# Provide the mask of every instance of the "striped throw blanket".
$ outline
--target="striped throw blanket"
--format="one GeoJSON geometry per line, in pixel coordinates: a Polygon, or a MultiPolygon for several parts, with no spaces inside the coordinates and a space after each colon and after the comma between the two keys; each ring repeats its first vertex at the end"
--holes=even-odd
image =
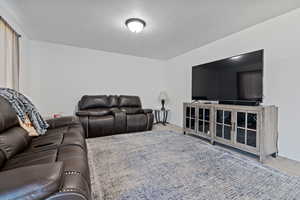
{"type": "Polygon", "coordinates": [[[45,120],[42,117],[30,100],[22,94],[12,89],[6,88],[0,88],[0,96],[7,100],[15,111],[19,119],[24,123],[25,123],[27,117],[29,119],[36,131],[38,135],[43,135],[46,133],[47,129],[49,126],[45,120]]]}

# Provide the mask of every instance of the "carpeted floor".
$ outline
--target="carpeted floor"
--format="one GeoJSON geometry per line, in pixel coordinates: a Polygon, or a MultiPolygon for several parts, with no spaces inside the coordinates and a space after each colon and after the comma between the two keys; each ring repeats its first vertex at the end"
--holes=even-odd
{"type": "Polygon", "coordinates": [[[227,200],[231,199],[236,200],[300,200],[300,177],[292,177],[262,165],[258,162],[237,153],[222,148],[217,146],[212,146],[199,139],[190,136],[168,131],[154,131],[138,133],[112,136],[92,139],[88,140],[89,159],[90,163],[92,180],[92,191],[95,200],[227,200]]]}

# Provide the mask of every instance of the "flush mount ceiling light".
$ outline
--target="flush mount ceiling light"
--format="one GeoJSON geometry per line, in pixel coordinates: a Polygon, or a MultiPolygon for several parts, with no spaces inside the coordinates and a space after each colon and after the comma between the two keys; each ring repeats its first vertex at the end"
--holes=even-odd
{"type": "Polygon", "coordinates": [[[141,20],[143,19],[135,18],[129,18],[131,19],[127,19],[125,23],[125,24],[131,32],[135,33],[139,33],[140,32],[144,29],[146,25],[145,21],[141,20]]]}

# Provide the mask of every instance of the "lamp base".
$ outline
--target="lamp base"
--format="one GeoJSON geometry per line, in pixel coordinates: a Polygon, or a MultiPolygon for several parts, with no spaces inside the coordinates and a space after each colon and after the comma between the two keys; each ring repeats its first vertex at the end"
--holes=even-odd
{"type": "Polygon", "coordinates": [[[161,110],[166,110],[165,107],[165,100],[161,100],[162,105],[161,110]]]}

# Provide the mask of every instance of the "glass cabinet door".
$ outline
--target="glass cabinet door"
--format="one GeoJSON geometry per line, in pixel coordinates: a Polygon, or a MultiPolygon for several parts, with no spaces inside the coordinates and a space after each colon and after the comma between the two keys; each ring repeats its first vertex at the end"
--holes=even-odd
{"type": "Polygon", "coordinates": [[[257,113],[237,112],[237,124],[236,137],[236,141],[237,143],[245,145],[256,148],[257,146],[257,113]]]}
{"type": "Polygon", "coordinates": [[[210,135],[210,109],[206,108],[198,108],[198,132],[205,133],[203,134],[210,135]]]}
{"type": "Polygon", "coordinates": [[[196,123],[195,118],[196,120],[196,111],[195,107],[191,107],[191,118],[190,122],[191,126],[191,129],[195,130],[196,129],[195,125],[196,123]]]}
{"type": "Polygon", "coordinates": [[[186,119],[186,128],[190,128],[190,107],[187,106],[185,109],[186,109],[186,117],[185,115],[186,119]]]}
{"type": "Polygon", "coordinates": [[[185,113],[186,112],[185,120],[186,120],[185,124],[185,128],[192,129],[192,130],[196,130],[196,108],[194,107],[186,106],[185,110],[186,109],[185,113]]]}
{"type": "Polygon", "coordinates": [[[241,144],[245,144],[246,142],[245,143],[246,135],[246,113],[242,112],[237,112],[237,131],[236,129],[237,133],[236,142],[237,142],[241,144]]]}
{"type": "Polygon", "coordinates": [[[216,113],[216,136],[223,139],[230,141],[232,137],[231,135],[232,129],[232,111],[221,110],[217,110],[216,113]]]}

